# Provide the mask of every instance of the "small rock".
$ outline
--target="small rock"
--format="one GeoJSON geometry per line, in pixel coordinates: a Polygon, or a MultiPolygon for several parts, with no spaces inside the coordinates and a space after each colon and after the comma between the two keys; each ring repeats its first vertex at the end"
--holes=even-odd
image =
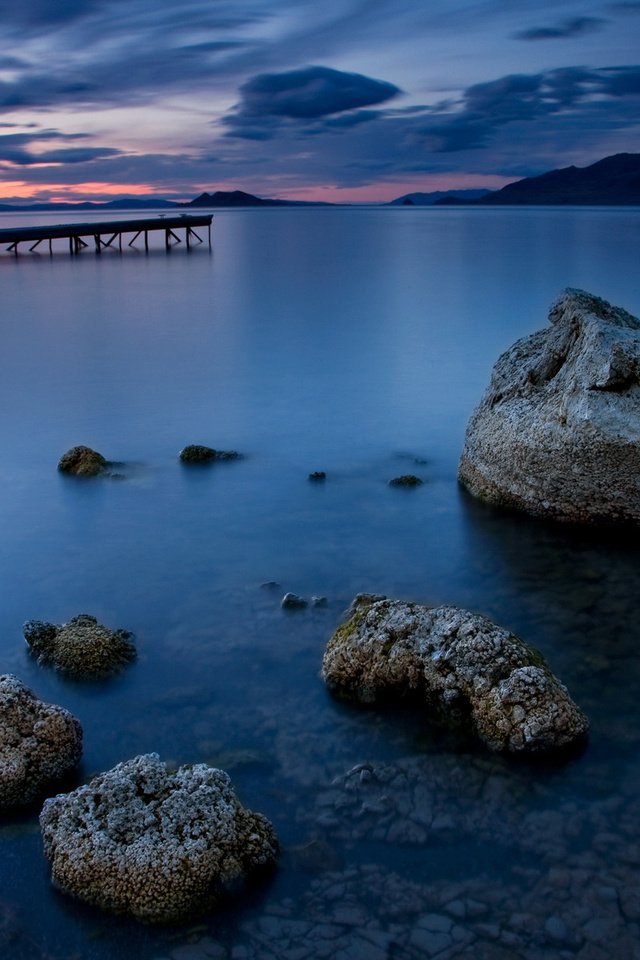
{"type": "Polygon", "coordinates": [[[40,701],[33,692],[13,674],[0,675],[0,809],[6,809],[30,803],[39,797],[52,783],[70,772],[79,762],[82,751],[82,728],[76,718],[63,708],[40,701]]]}
{"type": "Polygon", "coordinates": [[[307,476],[310,481],[319,482],[326,480],[326,472],[322,471],[314,471],[307,476]]]}
{"type": "Polygon", "coordinates": [[[188,445],[180,451],[179,458],[182,462],[191,464],[198,463],[210,463],[216,461],[226,461],[240,459],[242,455],[235,451],[222,451],[203,445],[188,445]]]}
{"type": "Polygon", "coordinates": [[[328,601],[326,597],[322,596],[311,596],[311,606],[318,608],[324,608],[328,607],[328,601]]]}
{"type": "Polygon", "coordinates": [[[58,463],[58,469],[62,472],[85,477],[96,476],[104,472],[109,463],[101,454],[86,446],[80,445],[72,448],[63,454],[58,463]]]}
{"type": "Polygon", "coordinates": [[[50,664],[62,672],[75,677],[106,677],[116,672],[137,656],[131,633],[125,630],[112,630],[98,623],[96,618],[87,614],[80,614],[61,626],[41,621],[27,621],[23,627],[24,637],[31,651],[37,658],[39,663],[50,664]]]}
{"type": "Polygon", "coordinates": [[[423,480],[414,475],[402,475],[389,481],[389,486],[409,487],[415,487],[423,484],[423,480]]]}
{"type": "Polygon", "coordinates": [[[287,592],[282,599],[281,606],[284,609],[301,609],[307,607],[309,601],[291,592],[287,592]]]}
{"type": "Polygon", "coordinates": [[[272,590],[279,589],[280,585],[277,581],[273,580],[269,580],[264,582],[260,584],[260,588],[266,590],[272,590]]]}
{"type": "Polygon", "coordinates": [[[559,944],[567,943],[569,939],[569,930],[565,922],[560,918],[556,916],[551,916],[546,919],[544,926],[545,931],[551,940],[559,944]]]}

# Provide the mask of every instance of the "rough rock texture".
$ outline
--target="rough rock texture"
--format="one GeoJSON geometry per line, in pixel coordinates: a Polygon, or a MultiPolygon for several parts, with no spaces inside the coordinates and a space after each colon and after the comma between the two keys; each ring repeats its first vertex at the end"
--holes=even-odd
{"type": "Polygon", "coordinates": [[[491,749],[515,752],[535,752],[568,747],[586,736],[588,721],[571,699],[565,687],[551,673],[542,657],[515,636],[481,616],[453,607],[427,607],[420,604],[361,595],[353,602],[350,619],[338,628],[328,643],[323,662],[323,677],[334,694],[368,703],[389,699],[413,698],[423,703],[434,716],[452,724],[469,723],[491,749]]]}
{"type": "Polygon", "coordinates": [[[58,463],[58,469],[63,472],[72,474],[78,476],[96,476],[103,472],[108,465],[108,461],[99,453],[86,446],[79,445],[72,448],[65,453],[60,459],[58,463]]]}
{"type": "Polygon", "coordinates": [[[78,677],[104,677],[115,673],[137,656],[131,633],[120,629],[113,631],[97,622],[95,617],[81,613],[62,626],[40,621],[27,621],[22,628],[27,644],[40,663],[53,665],[62,672],[78,677]]]}
{"type": "Polygon", "coordinates": [[[549,315],[551,326],[516,342],[495,364],[487,392],[469,422],[459,469],[459,480],[476,496],[487,501],[521,509],[535,515],[576,522],[640,520],[640,321],[629,313],[583,291],[569,289],[552,305],[549,315]]]}
{"type": "Polygon", "coordinates": [[[179,455],[180,460],[185,463],[207,463],[215,461],[225,461],[239,459],[241,458],[241,454],[235,451],[222,451],[202,445],[188,445],[182,449],[179,455]]]}
{"type": "Polygon", "coordinates": [[[274,864],[278,842],[267,818],[243,808],[234,794],[227,773],[204,764],[181,767],[171,774],[155,754],[147,754],[120,764],[69,794],[61,794],[45,802],[40,818],[46,858],[51,862],[53,883],[69,894],[115,913],[128,913],[145,922],[171,922],[188,918],[215,906],[223,895],[236,891],[250,874],[274,864]]]}
{"type": "Polygon", "coordinates": [[[12,674],[0,675],[0,810],[30,803],[41,795],[49,784],[69,773],[79,762],[82,751],[82,729],[79,722],[67,711],[61,707],[40,701],[31,690],[12,674]]]}

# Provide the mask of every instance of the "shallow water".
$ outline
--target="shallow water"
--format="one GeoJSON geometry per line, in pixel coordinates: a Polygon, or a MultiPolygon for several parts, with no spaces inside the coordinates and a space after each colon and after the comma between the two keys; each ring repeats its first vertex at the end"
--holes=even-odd
{"type": "Polygon", "coordinates": [[[639,807],[640,769],[639,554],[636,536],[587,535],[487,509],[460,491],[454,478],[466,420],[485,387],[493,361],[515,339],[544,325],[549,304],[564,286],[583,287],[639,314],[637,259],[639,210],[472,210],[297,209],[221,212],[215,216],[212,248],[69,254],[0,254],[2,444],[0,671],[16,673],[43,698],[67,706],[84,724],[85,750],[80,780],[150,749],[172,763],[207,761],[228,769],[242,801],[272,818],[284,850],[272,882],[206,921],[164,931],[105,916],[52,891],[34,817],[16,816],[0,826],[0,946],[15,960],[135,956],[145,960],[288,958],[532,957],[640,957],[639,807]],[[528,765],[500,758],[432,729],[416,713],[367,711],[331,701],[318,676],[323,647],[356,591],[464,606],[486,614],[541,650],[593,722],[585,753],[565,763],[528,765]],[[20,627],[30,617],[62,622],[81,611],[136,633],[139,661],[105,685],[72,683],[28,659],[20,627]],[[55,472],[58,456],[75,443],[86,443],[122,465],[123,480],[74,481],[55,472]],[[201,469],[181,467],[176,453],[192,442],[241,451],[245,459],[201,469]],[[280,598],[285,591],[328,597],[327,609],[281,611],[280,598]],[[390,489],[388,479],[411,471],[426,480],[418,490],[390,489]],[[308,482],[312,470],[326,470],[325,484],[308,482]]]}

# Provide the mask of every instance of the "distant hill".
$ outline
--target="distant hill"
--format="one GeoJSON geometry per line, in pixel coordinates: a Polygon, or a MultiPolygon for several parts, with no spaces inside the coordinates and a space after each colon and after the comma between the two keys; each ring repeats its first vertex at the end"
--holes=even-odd
{"type": "Polygon", "coordinates": [[[232,191],[216,191],[212,193],[205,192],[189,202],[184,206],[195,207],[214,207],[263,206],[286,205],[287,201],[275,199],[264,199],[240,190],[232,191]]]}
{"type": "Polygon", "coordinates": [[[46,202],[15,204],[0,204],[0,211],[42,212],[68,211],[66,212],[81,211],[120,210],[134,209],[150,210],[170,208],[174,209],[181,204],[160,199],[153,200],[123,199],[105,202],[99,202],[87,201],[75,203],[71,202],[46,202]]]}
{"type": "Polygon", "coordinates": [[[194,207],[245,207],[268,206],[331,206],[332,204],[321,202],[304,201],[263,198],[238,190],[232,191],[216,191],[212,193],[205,192],[186,204],[178,204],[179,206],[194,207]]]}
{"type": "Polygon", "coordinates": [[[603,159],[583,169],[573,166],[548,172],[539,176],[526,178],[508,185],[479,199],[479,204],[561,205],[640,205],[640,154],[621,153],[603,159]]]}
{"type": "Polygon", "coordinates": [[[451,200],[463,203],[471,201],[475,201],[489,193],[487,189],[466,189],[464,190],[456,190],[425,192],[416,192],[404,195],[389,202],[387,205],[399,205],[403,206],[424,205],[432,205],[451,200]]]}
{"type": "Polygon", "coordinates": [[[86,201],[77,203],[69,203],[65,202],[49,203],[0,204],[0,211],[44,212],[65,211],[141,210],[188,208],[280,206],[331,206],[326,203],[261,198],[240,190],[232,191],[216,191],[212,193],[204,192],[193,200],[185,202],[177,202],[160,199],[148,199],[130,198],[105,202],[86,201]]]}

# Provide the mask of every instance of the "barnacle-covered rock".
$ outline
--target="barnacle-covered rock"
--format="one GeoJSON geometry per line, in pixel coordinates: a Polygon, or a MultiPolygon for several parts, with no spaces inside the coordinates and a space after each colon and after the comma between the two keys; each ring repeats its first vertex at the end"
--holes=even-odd
{"type": "Polygon", "coordinates": [[[70,772],[79,762],[82,751],[82,729],[78,720],[62,707],[42,702],[15,674],[0,675],[0,810],[28,804],[40,797],[50,785],[70,772]]]}
{"type": "Polygon", "coordinates": [[[87,446],[79,445],[72,448],[62,455],[58,463],[58,469],[63,472],[79,476],[95,476],[103,473],[108,465],[108,461],[99,453],[87,446]]]}
{"type": "Polygon", "coordinates": [[[514,343],[496,362],[487,391],[469,421],[459,468],[459,480],[479,499],[557,520],[592,523],[640,522],[640,319],[582,290],[569,289],[551,306],[548,327],[514,343]]]}
{"type": "Polygon", "coordinates": [[[114,631],[100,624],[95,617],[87,614],[80,614],[65,624],[57,625],[40,621],[27,621],[22,628],[27,644],[40,663],[53,665],[62,672],[75,677],[106,677],[116,672],[136,657],[136,650],[129,631],[119,629],[114,631]]]}
{"type": "Polygon", "coordinates": [[[570,747],[587,734],[588,721],[538,653],[513,634],[477,614],[451,606],[433,607],[361,594],[353,603],[350,618],[336,630],[326,647],[322,675],[333,694],[367,703],[411,698],[423,704],[432,717],[453,725],[469,724],[491,749],[519,753],[537,752],[570,747]]]}
{"type": "Polygon", "coordinates": [[[251,876],[273,865],[277,854],[277,838],[267,818],[244,808],[235,796],[227,773],[204,764],[181,767],[171,774],[156,754],[147,754],[122,763],[69,794],[61,794],[45,802],[40,818],[45,854],[51,865],[53,883],[65,892],[110,912],[130,914],[144,922],[159,923],[179,921],[198,915],[216,906],[222,897],[236,892],[251,876]]]}

